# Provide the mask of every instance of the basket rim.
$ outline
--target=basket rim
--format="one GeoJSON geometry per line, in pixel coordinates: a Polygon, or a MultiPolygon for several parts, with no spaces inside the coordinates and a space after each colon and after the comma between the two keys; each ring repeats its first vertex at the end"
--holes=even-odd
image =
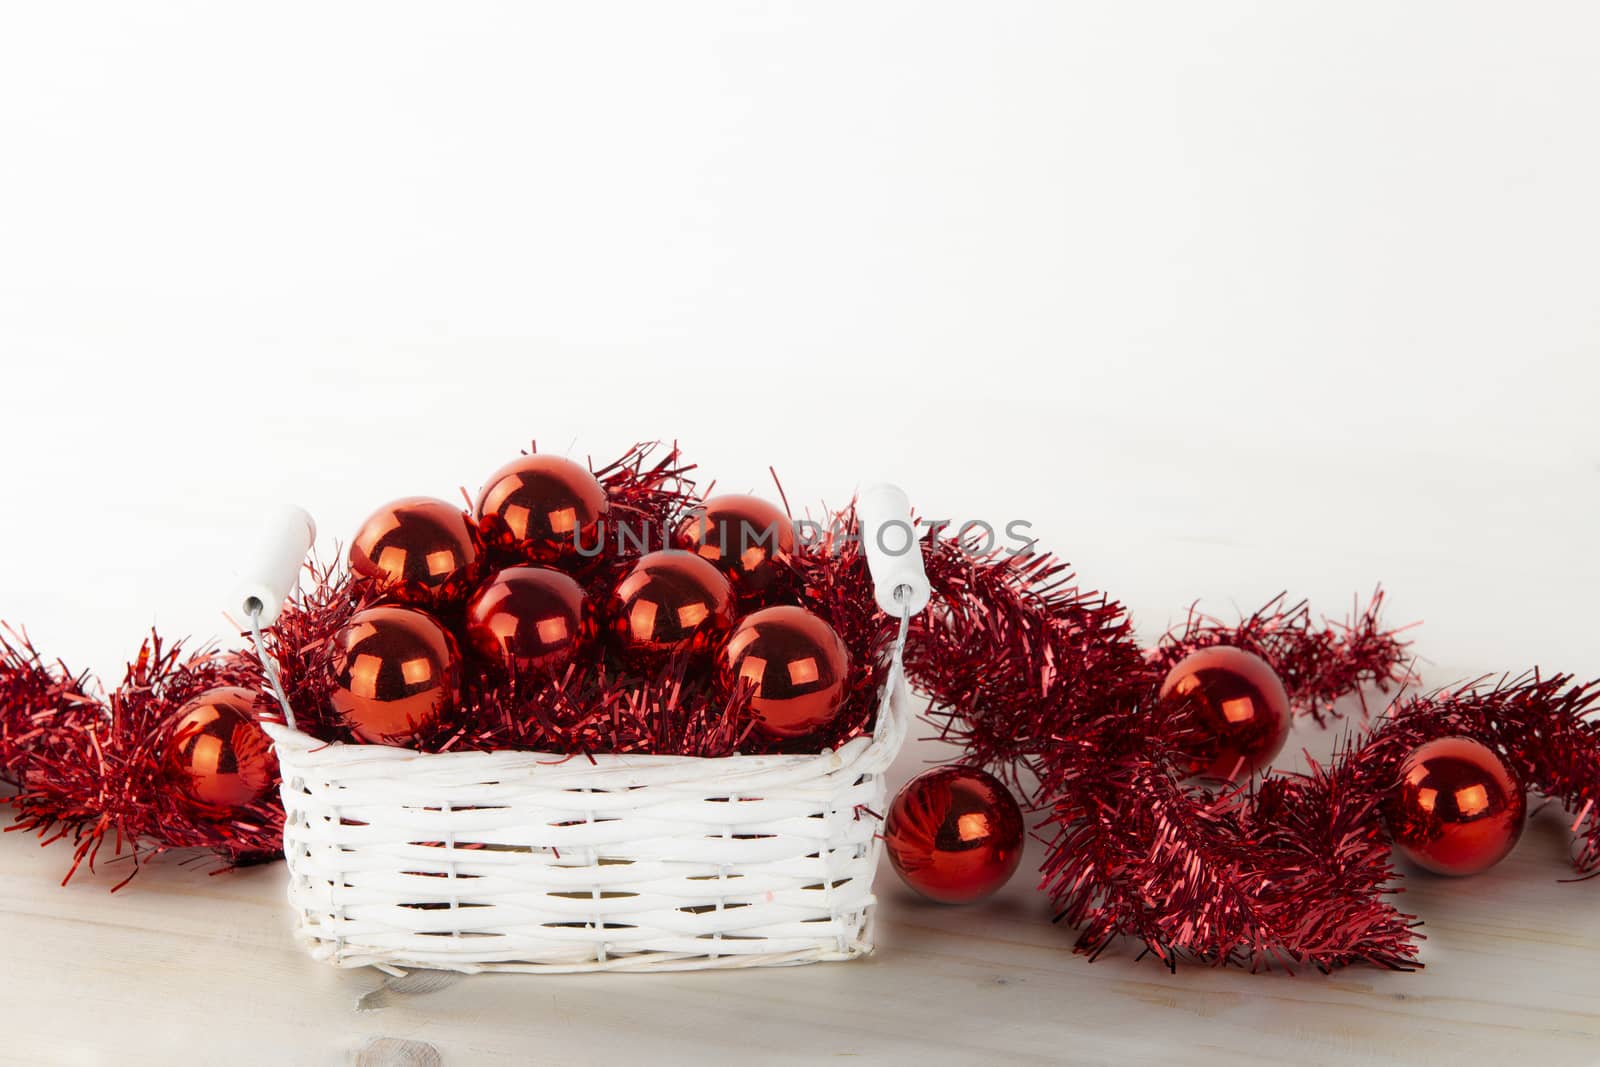
{"type": "Polygon", "coordinates": [[[821,766],[842,767],[886,749],[898,751],[907,730],[911,696],[897,658],[883,689],[873,731],[856,736],[840,746],[815,753],[766,754],[735,754],[711,757],[629,753],[558,753],[527,749],[470,750],[429,753],[392,745],[322,740],[278,721],[261,722],[280,757],[306,763],[413,763],[424,760],[434,769],[488,764],[497,769],[546,767],[555,770],[680,768],[686,765],[701,765],[729,773],[797,770],[821,766]]]}
{"type": "Polygon", "coordinates": [[[311,758],[326,754],[330,759],[347,758],[405,761],[427,760],[436,767],[449,763],[465,764],[486,761],[505,762],[505,757],[515,757],[518,763],[555,768],[586,766],[591,768],[622,767],[640,768],[674,766],[694,762],[733,769],[766,770],[809,764],[819,760],[831,760],[876,741],[883,731],[862,734],[836,749],[826,749],[818,753],[778,754],[734,754],[712,757],[633,753],[558,753],[527,749],[469,750],[429,753],[391,745],[322,740],[280,723],[262,722],[263,726],[281,755],[285,749],[294,757],[311,758]]]}

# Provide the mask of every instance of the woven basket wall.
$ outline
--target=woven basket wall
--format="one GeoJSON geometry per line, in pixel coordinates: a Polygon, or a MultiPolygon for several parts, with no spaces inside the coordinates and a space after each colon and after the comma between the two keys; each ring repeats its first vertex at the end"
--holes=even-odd
{"type": "Polygon", "coordinates": [[[880,855],[879,818],[885,806],[884,774],[904,741],[911,705],[897,659],[879,709],[876,732],[819,755],[700,758],[603,755],[590,759],[523,752],[421,754],[388,746],[328,744],[284,726],[269,725],[281,764],[290,899],[300,935],[313,955],[344,967],[375,966],[395,974],[412,967],[466,971],[656,971],[784,965],[850,959],[871,951],[872,881],[880,855]]]}

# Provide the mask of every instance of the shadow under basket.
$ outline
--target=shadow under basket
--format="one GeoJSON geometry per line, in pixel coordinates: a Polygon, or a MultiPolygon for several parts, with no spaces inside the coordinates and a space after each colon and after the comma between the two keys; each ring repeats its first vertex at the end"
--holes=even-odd
{"type": "Polygon", "coordinates": [[[705,758],[624,755],[566,756],[517,751],[426,754],[388,746],[326,743],[283,725],[267,724],[281,765],[290,900],[300,936],[314,957],[345,967],[373,966],[396,975],[408,968],[534,972],[663,971],[787,965],[852,959],[872,951],[873,878],[878,864],[886,772],[906,736],[910,702],[896,650],[873,733],[821,754],[705,758]]]}

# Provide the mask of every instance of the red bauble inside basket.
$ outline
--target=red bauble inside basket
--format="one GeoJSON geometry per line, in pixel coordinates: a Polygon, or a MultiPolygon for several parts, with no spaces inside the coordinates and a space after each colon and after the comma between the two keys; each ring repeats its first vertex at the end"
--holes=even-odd
{"type": "Polygon", "coordinates": [[[374,582],[391,599],[426,607],[458,600],[467,594],[482,574],[483,548],[478,532],[461,509],[441,500],[424,497],[409,497],[386,504],[366,519],[350,545],[349,556],[351,571],[374,582]]]}
{"type": "Polygon", "coordinates": [[[723,684],[730,691],[742,685],[750,690],[750,706],[757,733],[769,740],[796,739],[822,731],[834,723],[845,699],[850,663],[848,650],[833,627],[811,612],[795,606],[775,606],[755,612],[740,623],[720,650],[718,664],[723,684]]]}
{"type": "Polygon", "coordinates": [[[642,557],[617,585],[608,610],[612,634],[622,655],[635,667],[648,669],[675,655],[697,656],[710,650],[732,625],[734,614],[732,591],[727,579],[709,562],[686,552],[670,550],[651,553],[642,557]]]}
{"type": "Polygon", "coordinates": [[[560,456],[537,454],[517,458],[491,475],[477,498],[475,513],[484,536],[493,546],[533,562],[551,563],[597,549],[601,536],[600,527],[610,508],[606,490],[588,470],[560,456]]]}
{"type": "Polygon", "coordinates": [[[708,560],[729,578],[740,606],[747,610],[761,606],[781,589],[791,555],[797,547],[792,520],[774,504],[754,496],[729,494],[710,498],[679,525],[676,535],[677,546],[708,560]]]}
{"type": "Polygon", "coordinates": [[[423,612],[403,607],[379,606],[356,613],[332,638],[330,707],[357,740],[370,743],[402,744],[435,727],[456,708],[460,692],[461,664],[455,641],[440,623],[423,612]]]}
{"type": "Polygon", "coordinates": [[[566,666],[588,644],[596,629],[582,587],[568,575],[548,567],[507,567],[475,593],[466,608],[466,636],[478,655],[514,674],[540,673],[553,674],[566,666]]]}

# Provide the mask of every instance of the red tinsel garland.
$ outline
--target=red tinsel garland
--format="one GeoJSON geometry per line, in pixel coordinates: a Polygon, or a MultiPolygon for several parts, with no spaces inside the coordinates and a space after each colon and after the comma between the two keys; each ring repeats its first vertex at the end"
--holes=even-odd
{"type": "MultiPolygon", "coordinates": [[[[1379,623],[1380,594],[1349,623],[1314,624],[1304,603],[1285,608],[1282,596],[1233,627],[1196,614],[1146,654],[1139,653],[1121,608],[1069,585],[1062,565],[1047,556],[973,559],[956,544],[929,544],[925,554],[941,612],[917,621],[907,653],[908,672],[947,737],[966,743],[975,760],[1020,780],[1030,770],[1039,783],[1031,794],[1053,834],[1042,876],[1063,920],[1080,929],[1079,949],[1096,956],[1120,936],[1134,936],[1170,967],[1183,958],[1261,968],[1302,964],[1326,969],[1358,961],[1397,969],[1415,965],[1415,922],[1387,899],[1397,888],[1380,811],[1403,757],[1424,740],[1453,733],[1472,736],[1499,750],[1532,788],[1589,817],[1600,793],[1600,726],[1583,718],[1600,694],[1567,678],[1527,680],[1411,698],[1391,711],[1362,743],[1307,774],[1268,774],[1254,788],[1213,791],[1183,780],[1187,717],[1155,697],[1169,666],[1196,648],[1225,643],[1256,652],[1277,668],[1297,708],[1320,723],[1333,714],[1334,700],[1369,683],[1382,689],[1406,682],[1405,643],[1379,623]]],[[[1600,861],[1600,825],[1590,824],[1575,857],[1580,872],[1591,873],[1600,861]]]]}
{"type": "Polygon", "coordinates": [[[72,674],[62,663],[47,664],[32,647],[26,635],[6,629],[0,636],[0,783],[19,785],[29,765],[46,754],[60,739],[59,729],[70,720],[75,709],[96,703],[85,694],[87,677],[72,674]]]}
{"type": "Polygon", "coordinates": [[[192,810],[166,783],[162,766],[168,726],[174,711],[204,691],[221,686],[250,684],[251,672],[238,656],[207,650],[186,656],[180,644],[167,645],[153,634],[127,669],[124,679],[103,701],[85,695],[85,679],[58,665],[49,668],[25,640],[0,647],[0,700],[4,700],[1,733],[13,739],[0,754],[10,775],[21,784],[11,802],[17,810],[14,829],[37,832],[46,844],[66,838],[75,848],[64,883],[85,863],[92,871],[103,847],[109,842],[113,856],[130,855],[133,866],[118,887],[133,877],[142,861],[171,848],[210,848],[232,865],[270,858],[281,850],[282,811],[273,797],[221,819],[192,810]]]}
{"type": "Polygon", "coordinates": [[[1338,767],[1356,789],[1372,793],[1386,789],[1406,755],[1420,744],[1437,737],[1455,735],[1472,737],[1498,752],[1526,785],[1575,815],[1570,829],[1576,834],[1572,863],[1582,877],[1600,876],[1600,718],[1591,714],[1600,704],[1600,680],[1580,684],[1567,674],[1544,677],[1535,670],[1519,677],[1475,682],[1458,688],[1410,698],[1391,707],[1364,742],[1338,767]]]}
{"type": "MultiPolygon", "coordinates": [[[[1268,774],[1249,787],[1200,788],[1181,777],[1188,719],[1154,698],[1167,669],[1190,651],[1218,644],[1241,646],[1273,663],[1299,712],[1323,725],[1345,694],[1407,683],[1404,643],[1380,624],[1381,593],[1345,623],[1320,623],[1282,596],[1233,626],[1196,613],[1150,649],[1141,648],[1121,605],[1078,587],[1063,563],[1048,555],[976,555],[959,542],[931,537],[922,544],[934,608],[914,621],[906,650],[907,673],[945,737],[966,743],[975,762],[1038,785],[1030,791],[1052,837],[1042,876],[1063,920],[1081,929],[1077,947],[1093,956],[1131,935],[1171,967],[1181,959],[1263,968],[1367,963],[1401,969],[1416,963],[1416,922],[1392,904],[1396,878],[1380,813],[1402,759],[1420,743],[1449,733],[1472,736],[1500,752],[1528,785],[1576,814],[1574,864],[1586,876],[1600,871],[1600,723],[1588,715],[1600,699],[1600,685],[1534,675],[1405,699],[1331,761],[1304,774],[1268,774]]],[[[189,698],[214,685],[264,685],[255,657],[208,652],[186,658],[154,637],[107,700],[86,696],[87,680],[41,658],[20,638],[0,641],[0,777],[19,784],[18,826],[75,842],[74,871],[107,842],[140,858],[167,848],[201,845],[236,863],[275,851],[280,814],[268,803],[222,823],[188,812],[160,780],[160,746],[173,713],[189,698]]],[[[580,754],[604,751],[723,756],[748,743],[747,711],[674,662],[643,678],[612,661],[574,667],[550,686],[469,686],[463,726],[418,739],[423,750],[512,747],[580,754]]],[[[811,739],[814,749],[868,729],[894,623],[874,609],[871,581],[848,510],[835,518],[835,536],[797,552],[785,595],[828,618],[853,653],[849,711],[835,737],[811,739]]],[[[328,638],[372,593],[336,568],[321,569],[266,636],[303,729],[333,740],[343,735],[326,711],[328,638]]],[[[643,446],[598,471],[616,513],[643,529],[668,530],[700,499],[675,448],[656,461],[643,446]]],[[[584,564],[578,577],[594,594],[606,589],[648,542],[584,564]]]]}
{"type": "Polygon", "coordinates": [[[1135,640],[1124,609],[1104,596],[1079,590],[1066,566],[1048,554],[977,556],[953,540],[924,543],[924,559],[936,608],[915,618],[908,638],[905,669],[914,686],[929,697],[929,713],[941,726],[942,736],[967,746],[974,762],[1009,774],[1044,753],[1071,746],[1085,708],[1119,706],[1129,708],[1152,670],[1135,640]]]}
{"type": "Polygon", "coordinates": [[[965,743],[976,760],[1019,779],[1027,768],[1040,782],[1032,795],[1056,831],[1043,873],[1063,919],[1082,929],[1078,947],[1096,955],[1120,935],[1134,935],[1169,965],[1185,955],[1217,962],[1268,965],[1275,960],[1333,966],[1359,958],[1395,967],[1409,958],[1409,922],[1382,898],[1391,876],[1387,845],[1374,817],[1381,794],[1354,795],[1323,775],[1265,779],[1255,800],[1237,790],[1215,793],[1187,786],[1180,776],[1187,725],[1183,715],[1153,699],[1169,666],[1189,651],[1214,644],[1239,644],[1279,666],[1295,704],[1320,720],[1346,684],[1399,682],[1403,645],[1378,625],[1376,603],[1349,625],[1315,627],[1304,604],[1284,611],[1282,596],[1234,628],[1197,615],[1148,654],[1138,647],[1122,608],[1072,586],[1062,565],[1048,556],[972,558],[959,544],[929,544],[926,567],[943,611],[915,624],[907,652],[908,672],[948,737],[965,743]]]}
{"type": "Polygon", "coordinates": [[[1296,713],[1312,718],[1320,727],[1336,716],[1335,703],[1342,697],[1353,694],[1361,698],[1363,713],[1367,711],[1363,689],[1370,684],[1383,693],[1402,688],[1413,679],[1404,664],[1405,643],[1398,639],[1399,630],[1383,630],[1380,617],[1384,597],[1381,589],[1348,622],[1314,621],[1307,601],[1286,607],[1287,594],[1282,594],[1236,624],[1230,625],[1191,609],[1184,626],[1164,636],[1149,654],[1150,662],[1164,674],[1181,659],[1199,649],[1223,644],[1249,650],[1272,664],[1285,685],[1296,713]]]}

